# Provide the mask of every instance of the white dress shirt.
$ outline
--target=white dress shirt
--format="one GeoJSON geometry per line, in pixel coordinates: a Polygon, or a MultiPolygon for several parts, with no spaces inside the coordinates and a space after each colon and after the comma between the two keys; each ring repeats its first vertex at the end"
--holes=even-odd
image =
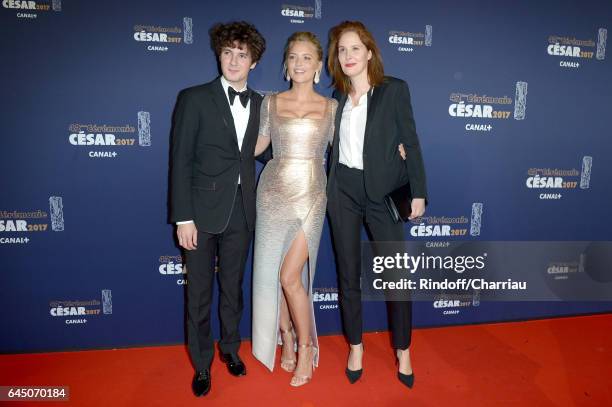
{"type": "MultiPolygon", "coordinates": [[[[235,97],[233,105],[230,102],[228,89],[231,85],[222,75],[220,80],[228,103],[230,107],[231,113],[233,118],[236,131],[238,146],[240,150],[243,142],[250,115],[250,98],[246,107],[243,106],[238,96],[235,97]]],[[[187,221],[181,221],[175,223],[178,225],[192,223],[192,219],[187,221]]],[[[246,82],[242,89],[235,89],[238,93],[247,90],[247,85],[246,82]]],[[[240,174],[238,177],[238,184],[240,184],[240,174]]]]}
{"type": "Polygon", "coordinates": [[[359,98],[357,106],[353,106],[352,97],[349,95],[343,109],[341,119],[339,134],[339,162],[351,168],[363,170],[363,150],[365,130],[367,119],[368,99],[368,91],[359,98]]]}
{"type": "MultiPolygon", "coordinates": [[[[230,109],[233,117],[239,149],[241,149],[242,144],[248,123],[250,114],[250,98],[246,107],[243,106],[238,97],[236,97],[232,106],[230,103],[230,109]]],[[[228,88],[232,85],[221,75],[221,82],[229,105],[230,101],[228,90],[228,88]]],[[[246,82],[242,89],[234,89],[238,92],[246,91],[247,87],[246,82]]]]}

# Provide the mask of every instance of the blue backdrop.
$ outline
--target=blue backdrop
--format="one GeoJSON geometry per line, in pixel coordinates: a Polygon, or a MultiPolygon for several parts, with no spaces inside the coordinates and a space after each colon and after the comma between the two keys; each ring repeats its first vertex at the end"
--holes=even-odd
{"type": "MultiPolygon", "coordinates": [[[[409,240],[607,240],[612,223],[610,212],[612,168],[610,56],[606,56],[607,28],[612,26],[612,3],[595,0],[572,2],[519,0],[494,4],[483,0],[411,2],[354,0],[349,2],[304,0],[219,2],[142,0],[124,1],[3,1],[0,10],[2,116],[0,175],[1,352],[17,352],[179,343],[184,341],[184,272],[167,213],[169,138],[172,112],[179,89],[209,81],[217,75],[216,60],[209,46],[208,30],[215,22],[243,19],[253,22],[267,39],[267,52],[249,78],[249,85],[262,92],[286,90],[281,73],[282,51],[286,38],[294,31],[314,31],[325,45],[329,28],[345,19],[360,19],[371,29],[381,49],[388,74],[408,81],[427,171],[430,202],[425,218],[405,228],[409,240]]],[[[476,299],[446,308],[433,301],[414,303],[414,322],[417,327],[523,319],[611,311],[611,302],[537,302],[487,303],[476,299]]],[[[327,225],[323,231],[315,290],[317,324],[321,334],[340,332],[334,259],[327,225]]],[[[383,303],[367,303],[364,314],[366,330],[384,330],[387,324],[383,303]]],[[[241,326],[243,336],[250,336],[251,260],[244,283],[246,309],[241,326]]],[[[317,90],[329,96],[329,79],[324,77],[317,90]]]]}

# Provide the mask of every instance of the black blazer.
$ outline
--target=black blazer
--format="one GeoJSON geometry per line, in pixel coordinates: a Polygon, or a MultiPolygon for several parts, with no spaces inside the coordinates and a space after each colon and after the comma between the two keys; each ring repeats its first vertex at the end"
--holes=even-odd
{"type": "Polygon", "coordinates": [[[231,111],[219,77],[211,82],[182,90],[179,94],[174,115],[171,155],[171,179],[170,222],[194,220],[198,231],[213,233],[220,233],[225,230],[229,221],[237,190],[239,173],[241,185],[244,209],[249,230],[253,230],[255,221],[255,189],[256,181],[254,152],[259,130],[260,105],[263,97],[251,89],[250,110],[249,119],[241,149],[238,148],[237,136],[231,111]]]}
{"type": "MultiPolygon", "coordinates": [[[[411,106],[409,89],[405,81],[391,77],[385,77],[382,84],[374,88],[373,93],[368,93],[367,121],[364,138],[363,156],[365,191],[370,200],[381,203],[384,196],[410,181],[412,196],[416,198],[427,198],[425,171],[411,106]],[[407,157],[405,161],[401,158],[397,147],[400,143],[404,145],[407,157]]],[[[327,191],[330,202],[334,201],[337,195],[336,168],[339,161],[339,134],[343,108],[348,99],[347,95],[335,91],[333,95],[339,102],[335,118],[335,131],[331,154],[327,191]]]]}

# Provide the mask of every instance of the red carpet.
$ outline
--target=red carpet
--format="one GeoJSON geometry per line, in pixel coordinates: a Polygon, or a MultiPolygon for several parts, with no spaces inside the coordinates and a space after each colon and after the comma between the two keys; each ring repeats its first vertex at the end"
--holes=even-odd
{"type": "MultiPolygon", "coordinates": [[[[0,355],[0,385],[66,385],[70,387],[71,402],[55,403],[46,402],[41,405],[125,406],[253,405],[260,406],[461,406],[515,405],[536,406],[612,406],[612,314],[603,315],[520,322],[414,330],[411,352],[415,375],[415,387],[411,390],[403,387],[395,377],[394,357],[387,333],[367,334],[364,339],[365,351],[363,378],[356,384],[350,386],[343,373],[348,348],[341,336],[321,337],[321,362],[310,384],[296,389],[289,386],[290,374],[278,368],[271,374],[250,355],[250,342],[244,342],[240,353],[247,366],[248,376],[234,379],[217,357],[213,365],[211,394],[203,398],[195,398],[190,391],[192,372],[185,346],[173,346],[114,350],[12,355],[0,355]]],[[[2,405],[20,406],[34,403],[6,402],[2,405]]]]}

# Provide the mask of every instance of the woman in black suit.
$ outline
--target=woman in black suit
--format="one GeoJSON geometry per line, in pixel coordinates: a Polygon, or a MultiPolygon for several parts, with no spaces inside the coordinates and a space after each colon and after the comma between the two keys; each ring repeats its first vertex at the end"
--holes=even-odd
{"type": "MultiPolygon", "coordinates": [[[[408,87],[403,80],[385,76],[380,52],[371,34],[362,23],[346,21],[331,29],[330,36],[328,67],[336,90],[334,96],[340,101],[336,115],[335,133],[331,153],[328,186],[328,208],[337,258],[341,309],[344,329],[350,345],[350,350],[346,374],[352,384],[361,377],[363,351],[360,276],[360,231],[364,221],[374,241],[405,241],[403,224],[394,222],[384,203],[384,197],[409,181],[413,198],[411,219],[424,215],[426,200],[426,187],[424,167],[412,112],[408,87]]],[[[409,352],[412,326],[412,302],[405,301],[387,301],[393,345],[398,361],[398,379],[411,388],[414,380],[409,352]]]]}

